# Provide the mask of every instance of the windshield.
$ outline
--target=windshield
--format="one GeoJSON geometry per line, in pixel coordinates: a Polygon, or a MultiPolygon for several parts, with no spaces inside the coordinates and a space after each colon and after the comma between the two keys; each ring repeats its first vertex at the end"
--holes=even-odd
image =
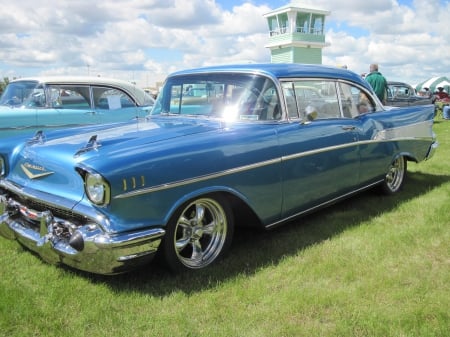
{"type": "Polygon", "coordinates": [[[209,73],[183,76],[168,78],[157,99],[152,114],[184,115],[205,116],[223,118],[230,120],[249,120],[253,121],[266,120],[275,120],[281,118],[279,100],[276,88],[271,79],[261,76],[231,73],[225,74],[213,74],[209,73]]]}
{"type": "Polygon", "coordinates": [[[35,81],[18,81],[16,82],[12,82],[8,84],[0,99],[0,105],[5,105],[17,107],[24,107],[45,106],[45,95],[43,87],[39,83],[35,81]]]}

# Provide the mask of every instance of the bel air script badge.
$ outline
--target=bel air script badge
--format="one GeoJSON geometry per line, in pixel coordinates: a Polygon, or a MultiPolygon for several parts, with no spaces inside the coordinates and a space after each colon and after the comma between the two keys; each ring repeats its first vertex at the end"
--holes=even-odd
{"type": "Polygon", "coordinates": [[[55,173],[51,171],[47,171],[43,166],[32,164],[27,162],[23,164],[21,164],[21,168],[28,178],[33,179],[35,179],[47,176],[52,174],[55,173]]]}

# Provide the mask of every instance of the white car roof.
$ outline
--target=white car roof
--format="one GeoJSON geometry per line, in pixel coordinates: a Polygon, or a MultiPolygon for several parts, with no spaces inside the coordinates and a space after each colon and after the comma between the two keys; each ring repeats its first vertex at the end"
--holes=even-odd
{"type": "Polygon", "coordinates": [[[43,76],[41,77],[38,76],[34,77],[27,77],[15,79],[9,82],[30,81],[36,81],[43,84],[64,84],[69,85],[73,84],[80,85],[98,85],[118,88],[129,94],[129,95],[135,99],[136,103],[140,106],[147,105],[151,102],[154,102],[153,98],[141,88],[130,82],[112,78],[88,76],[43,76]]]}

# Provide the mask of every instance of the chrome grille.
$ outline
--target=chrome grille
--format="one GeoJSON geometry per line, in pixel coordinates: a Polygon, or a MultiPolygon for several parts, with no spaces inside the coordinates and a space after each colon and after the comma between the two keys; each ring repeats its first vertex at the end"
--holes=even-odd
{"type": "Polygon", "coordinates": [[[69,209],[65,209],[42,202],[38,200],[34,200],[26,198],[16,194],[10,193],[10,197],[14,200],[18,202],[28,208],[40,212],[47,211],[51,212],[53,216],[73,222],[79,225],[83,225],[87,222],[87,218],[75,213],[69,209]]]}

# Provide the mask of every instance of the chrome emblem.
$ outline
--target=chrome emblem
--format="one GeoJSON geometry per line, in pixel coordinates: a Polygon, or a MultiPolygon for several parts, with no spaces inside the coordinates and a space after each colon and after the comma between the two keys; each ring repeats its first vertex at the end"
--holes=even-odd
{"type": "Polygon", "coordinates": [[[49,171],[48,171],[42,166],[29,163],[23,163],[25,164],[21,164],[21,168],[28,178],[33,179],[35,179],[47,176],[52,174],[55,172],[49,171]]]}

